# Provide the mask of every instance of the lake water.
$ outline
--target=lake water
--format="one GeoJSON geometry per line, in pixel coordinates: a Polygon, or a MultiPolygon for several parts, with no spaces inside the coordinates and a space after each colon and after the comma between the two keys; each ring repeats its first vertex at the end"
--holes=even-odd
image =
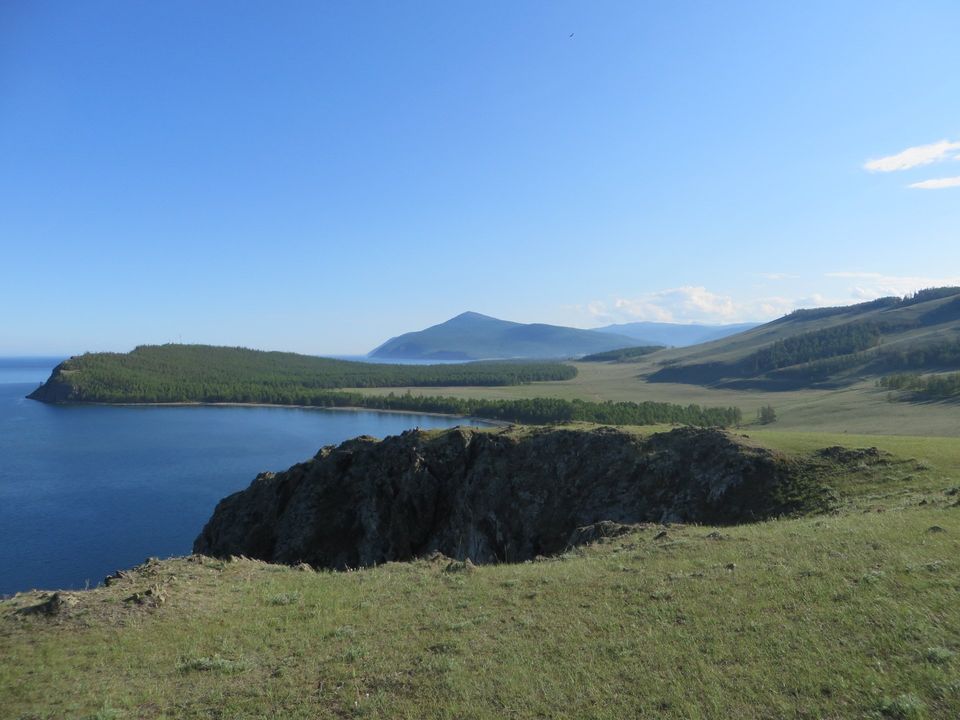
{"type": "Polygon", "coordinates": [[[230,407],[159,407],[49,406],[23,397],[48,377],[58,359],[0,359],[0,595],[33,588],[79,588],[96,585],[111,572],[140,563],[146,558],[186,554],[220,498],[249,485],[259,471],[284,469],[315,454],[320,447],[363,434],[384,437],[412,427],[435,428],[484,423],[429,415],[280,408],[230,407]]]}

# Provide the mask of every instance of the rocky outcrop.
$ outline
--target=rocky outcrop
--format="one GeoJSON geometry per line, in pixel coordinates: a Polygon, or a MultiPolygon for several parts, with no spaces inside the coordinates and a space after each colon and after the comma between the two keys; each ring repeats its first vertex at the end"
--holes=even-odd
{"type": "Polygon", "coordinates": [[[437,434],[411,431],[381,441],[365,436],[322,449],[313,459],[280,473],[261,473],[248,488],[222,500],[194,544],[194,552],[219,556],[240,555],[271,561],[343,569],[417,557],[433,552],[476,562],[518,561],[563,551],[578,529],[606,521],[617,523],[668,522],[738,523],[809,510],[823,505],[827,492],[812,482],[797,461],[740,442],[718,430],[683,428],[645,438],[611,428],[584,430],[556,428],[490,431],[457,428],[437,434]]]}
{"type": "Polygon", "coordinates": [[[28,395],[27,398],[47,403],[63,403],[68,401],[72,398],[74,391],[73,386],[65,380],[63,372],[65,368],[66,362],[60,363],[52,372],[49,379],[28,395]]]}

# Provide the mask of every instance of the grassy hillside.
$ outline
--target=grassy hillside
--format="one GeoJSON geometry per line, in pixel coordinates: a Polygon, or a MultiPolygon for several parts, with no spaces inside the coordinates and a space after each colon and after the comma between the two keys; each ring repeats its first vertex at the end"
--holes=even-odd
{"type": "Polygon", "coordinates": [[[501,320],[468,311],[445,322],[421,331],[407,333],[389,340],[371,352],[369,356],[381,358],[442,359],[464,360],[498,358],[566,358],[635,345],[635,340],[623,335],[542,324],[524,324],[501,320]]]}
{"type": "MultiPolygon", "coordinates": [[[[541,382],[527,386],[488,388],[451,388],[443,394],[459,398],[513,399],[535,397],[599,401],[666,402],[739,407],[748,422],[762,406],[776,409],[778,429],[859,433],[950,436],[960,435],[955,374],[960,368],[960,291],[954,287],[924,291],[911,298],[888,298],[855,306],[798,311],[781,319],[731,337],[693,347],[669,349],[642,356],[629,363],[607,362],[574,362],[579,374],[570,380],[541,382]]],[[[415,394],[424,392],[415,388],[403,388],[415,394]]],[[[363,390],[364,394],[378,394],[383,391],[363,390]]]]}
{"type": "MultiPolygon", "coordinates": [[[[654,371],[660,352],[633,363],[573,363],[579,374],[569,381],[551,381],[522,386],[480,388],[476,387],[444,388],[444,396],[460,398],[516,399],[537,397],[597,401],[669,402],[680,405],[695,404],[705,407],[739,407],[746,422],[750,422],[760,408],[768,405],[774,407],[778,418],[774,427],[779,430],[896,435],[960,436],[960,412],[955,402],[935,402],[915,403],[891,401],[890,391],[878,386],[873,377],[842,388],[811,388],[785,391],[780,390],[715,387],[675,383],[649,383],[642,376],[654,371]]],[[[365,395],[394,393],[431,394],[422,388],[400,388],[392,390],[365,389],[356,391],[365,395]]]]}
{"type": "Polygon", "coordinates": [[[30,610],[49,606],[50,595],[24,593],[0,605],[0,718],[503,718],[929,718],[960,716],[960,615],[954,598],[960,582],[959,448],[956,440],[849,437],[751,431],[751,440],[786,451],[804,452],[838,442],[852,447],[875,445],[899,455],[834,481],[842,504],[836,514],[731,527],[651,526],[540,562],[474,567],[437,558],[346,573],[319,573],[239,559],[223,562],[200,557],[148,562],[102,589],[61,595],[53,613],[30,610]]]}
{"type": "Polygon", "coordinates": [[[960,288],[940,288],[922,291],[908,298],[886,298],[853,306],[797,311],[778,320],[729,338],[683,350],[663,352],[647,377],[648,381],[765,389],[794,389],[808,387],[839,387],[892,371],[960,369],[960,288]]]}

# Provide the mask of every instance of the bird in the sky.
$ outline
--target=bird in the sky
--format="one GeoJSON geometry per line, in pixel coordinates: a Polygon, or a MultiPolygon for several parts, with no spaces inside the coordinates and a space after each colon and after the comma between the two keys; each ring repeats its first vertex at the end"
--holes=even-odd
{"type": "Polygon", "coordinates": [[[570,33],[569,38],[573,38],[574,37],[574,33],[572,33],[574,32],[570,33]]]}

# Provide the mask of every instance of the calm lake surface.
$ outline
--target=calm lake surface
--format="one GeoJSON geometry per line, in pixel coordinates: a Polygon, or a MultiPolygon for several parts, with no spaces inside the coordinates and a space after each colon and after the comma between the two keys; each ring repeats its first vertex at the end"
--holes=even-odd
{"type": "Polygon", "coordinates": [[[363,434],[384,437],[412,427],[437,428],[486,423],[427,415],[297,409],[293,408],[51,406],[25,399],[25,395],[46,379],[59,358],[0,359],[0,595],[35,588],[79,588],[96,585],[111,572],[140,563],[148,556],[163,557],[190,553],[193,541],[221,498],[248,485],[259,471],[284,469],[315,454],[320,447],[363,434]]]}

